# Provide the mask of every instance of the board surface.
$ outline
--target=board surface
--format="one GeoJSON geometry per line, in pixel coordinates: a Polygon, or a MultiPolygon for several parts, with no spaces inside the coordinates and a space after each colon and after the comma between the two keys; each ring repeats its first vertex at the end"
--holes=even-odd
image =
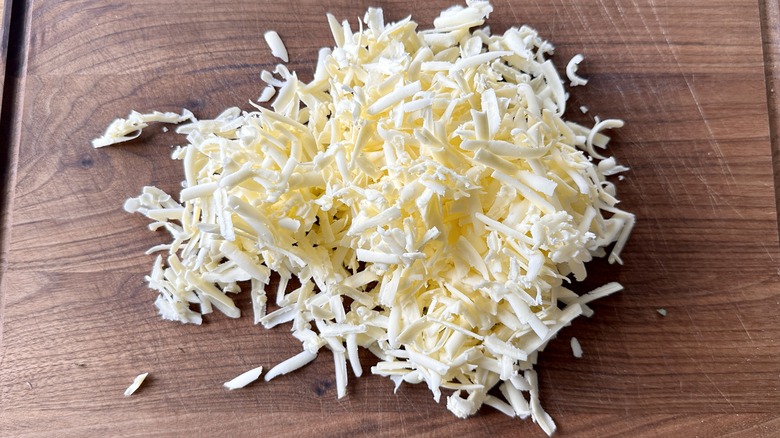
{"type": "MultiPolygon", "coordinates": [[[[3,268],[0,301],[0,436],[306,436],[518,436],[544,436],[532,422],[510,419],[488,408],[466,421],[458,420],[433,401],[426,387],[403,386],[395,396],[391,380],[371,376],[350,380],[347,398],[337,401],[330,353],[294,374],[230,393],[220,384],[255,365],[271,366],[299,351],[299,344],[282,326],[269,331],[252,325],[251,319],[209,315],[202,327],[160,321],[152,304],[155,294],[143,284],[154,257],[143,252],[166,238],[147,230],[145,218],[123,212],[122,202],[148,184],[175,193],[182,178],[180,163],[169,160],[169,145],[184,141],[154,125],[132,144],[96,150],[88,144],[110,121],[130,111],[192,109],[199,117],[212,117],[228,106],[246,106],[262,89],[258,72],[276,65],[261,37],[266,30],[277,29],[289,49],[292,69],[310,79],[319,47],[331,43],[325,12],[355,23],[369,5],[382,6],[389,21],[409,14],[425,28],[449,2],[377,1],[155,1],[31,0],[23,4],[24,18],[21,44],[22,68],[12,101],[16,124],[2,137],[10,140],[11,164],[4,174],[3,268]],[[136,374],[149,371],[151,376],[134,397],[121,395],[136,374]]],[[[542,355],[538,366],[543,404],[559,425],[560,436],[776,436],[780,428],[780,259],[771,136],[775,134],[777,51],[777,3],[740,0],[512,0],[495,2],[489,25],[498,33],[513,25],[530,24],[555,45],[559,70],[577,52],[587,57],[580,70],[590,83],[572,90],[569,113],[577,120],[593,124],[593,116],[625,119],[626,127],[615,133],[610,152],[631,169],[617,186],[623,208],[637,214],[638,221],[619,269],[596,262],[582,291],[606,281],[621,281],[627,291],[594,303],[595,317],[574,321],[542,355]],[[577,336],[585,351],[583,359],[572,358],[569,337],[577,336]],[[580,104],[591,108],[587,115],[578,114],[580,104]]],[[[238,305],[248,314],[248,296],[239,296],[238,305]]]]}

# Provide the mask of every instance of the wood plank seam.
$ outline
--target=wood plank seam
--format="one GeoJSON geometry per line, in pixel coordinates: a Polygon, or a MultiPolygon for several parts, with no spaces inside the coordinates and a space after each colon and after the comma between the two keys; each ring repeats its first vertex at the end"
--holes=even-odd
{"type": "MultiPolygon", "coordinates": [[[[0,101],[1,101],[5,84],[5,76],[7,65],[7,53],[9,38],[9,27],[11,11],[12,0],[3,0],[0,4],[0,19],[2,20],[0,23],[1,38],[0,43],[0,64],[3,68],[0,72],[0,101]]],[[[2,114],[2,107],[0,107],[0,114],[2,114]]]]}
{"type": "Polygon", "coordinates": [[[758,0],[761,23],[762,46],[763,51],[768,112],[768,122],[771,146],[775,193],[775,208],[778,219],[778,233],[780,234],[780,99],[780,3],[776,0],[758,0]]]}
{"type": "Polygon", "coordinates": [[[3,343],[6,273],[8,262],[7,258],[10,246],[10,235],[12,223],[12,213],[16,180],[16,171],[20,146],[22,109],[24,98],[24,89],[27,66],[30,35],[30,8],[27,0],[6,0],[4,14],[8,16],[8,38],[5,80],[3,84],[2,107],[0,114],[0,145],[5,145],[0,152],[0,177],[4,183],[3,191],[0,195],[0,347],[3,343]]]}

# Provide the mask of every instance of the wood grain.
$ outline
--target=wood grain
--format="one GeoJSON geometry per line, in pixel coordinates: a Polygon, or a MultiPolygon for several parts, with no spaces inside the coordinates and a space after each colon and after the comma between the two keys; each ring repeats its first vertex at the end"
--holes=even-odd
{"type": "MultiPolygon", "coordinates": [[[[481,414],[467,421],[460,421],[450,416],[431,418],[420,416],[400,417],[394,413],[384,412],[357,412],[339,417],[339,429],[333,427],[334,418],[328,413],[285,413],[270,415],[259,412],[233,412],[222,421],[217,417],[205,422],[202,413],[183,413],[166,417],[153,413],[135,416],[131,419],[117,418],[108,426],[102,418],[91,415],[71,415],[57,416],[35,414],[27,417],[25,422],[8,427],[9,436],[29,438],[42,436],[40,430],[57,430],[57,436],[63,438],[91,436],[117,436],[117,430],[127,437],[220,436],[228,430],[235,434],[226,436],[270,436],[282,438],[295,438],[303,436],[338,436],[343,437],[360,436],[383,437],[413,436],[417,437],[466,436],[494,436],[499,437],[534,436],[547,436],[534,430],[536,426],[492,421],[481,414]]],[[[643,438],[667,436],[750,438],[775,437],[780,424],[775,414],[648,415],[630,419],[620,414],[571,414],[557,436],[600,437],[630,437],[643,438]]]]}
{"type": "MultiPolygon", "coordinates": [[[[762,0],[759,4],[762,17],[761,21],[762,25],[763,46],[766,80],[766,85],[768,104],[768,115],[773,158],[773,163],[775,179],[776,206],[780,205],[780,2],[769,0],[762,0]]],[[[780,210],[778,210],[778,218],[780,218],[780,210]]]]}
{"type": "MultiPolygon", "coordinates": [[[[134,144],[95,151],[88,144],[114,118],[135,110],[190,108],[203,118],[256,97],[262,87],[257,74],[275,64],[261,38],[264,31],[275,28],[286,41],[293,68],[305,79],[311,76],[318,48],[331,40],[324,13],[355,21],[370,2],[262,1],[71,1],[31,0],[28,5],[29,40],[18,114],[19,147],[12,212],[7,269],[2,281],[0,359],[0,436],[171,436],[194,435],[343,436],[543,435],[534,424],[506,418],[488,409],[468,421],[456,420],[421,387],[404,387],[394,396],[391,381],[372,376],[351,380],[347,399],[336,401],[332,361],[326,352],[312,365],[287,377],[228,393],[220,383],[253,366],[270,366],[298,351],[298,344],[283,327],[269,331],[253,326],[249,318],[234,320],[212,314],[201,328],[159,321],[143,281],[153,258],[142,253],[165,237],[145,230],[145,219],[122,212],[122,201],[150,183],[175,192],[182,175],[167,146],[182,140],[153,128],[134,144]],[[149,370],[151,379],[131,399],[120,396],[134,375],[149,370]]],[[[626,284],[626,292],[595,304],[596,315],[570,326],[543,354],[539,365],[544,405],[560,425],[562,436],[777,436],[780,406],[780,261],[764,54],[779,47],[762,39],[762,10],[755,1],[530,0],[497,2],[489,24],[496,31],[527,22],[556,44],[559,67],[577,52],[587,56],[581,71],[592,80],[586,88],[572,90],[571,108],[589,105],[588,116],[571,111],[572,118],[592,124],[593,116],[625,118],[627,126],[617,133],[611,151],[632,169],[618,188],[625,208],[640,218],[620,269],[596,262],[580,291],[613,279],[626,284]],[[572,359],[567,340],[576,334],[586,352],[583,360],[572,359]]],[[[448,2],[401,1],[376,2],[390,20],[410,14],[425,28],[448,2]]],[[[237,303],[248,311],[247,296],[237,303]]]]}

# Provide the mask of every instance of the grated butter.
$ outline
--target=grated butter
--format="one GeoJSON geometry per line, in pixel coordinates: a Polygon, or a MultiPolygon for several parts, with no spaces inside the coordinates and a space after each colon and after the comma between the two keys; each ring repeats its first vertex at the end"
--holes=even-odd
{"type": "MultiPolygon", "coordinates": [[[[160,252],[146,281],[159,295],[155,303],[164,319],[197,324],[215,308],[229,317],[241,316],[231,297],[249,284],[255,323],[268,328],[287,323],[304,351],[268,370],[265,381],[293,371],[314,360],[322,348],[332,350],[338,398],[347,394],[347,361],[355,377],[363,374],[357,347],[369,349],[379,360],[370,372],[389,377],[396,383],[426,383],[437,401],[446,389],[448,410],[465,419],[486,404],[510,416],[530,417],[550,435],[556,430],[553,420],[541,407],[534,364],[538,352],[577,316],[593,314],[587,303],[623,288],[614,282],[581,297],[565,287],[568,275],[584,280],[586,261],[606,255],[606,247],[615,243],[607,260],[621,263],[620,253],[634,223],[634,215],[617,208],[614,186],[605,177],[628,169],[595,152],[610,140],[602,131],[623,126],[622,120],[598,120],[592,129],[563,120],[568,93],[549,56],[554,48],[527,25],[495,35],[482,26],[493,8],[487,1],[471,0],[443,11],[430,30],[417,31],[410,18],[385,24],[381,9],[369,9],[357,30],[327,14],[336,46],[320,50],[312,82],[305,83],[282,65],[260,76],[267,85],[257,100],[270,102],[270,109],[254,105],[250,112],[231,107],[213,120],[197,120],[190,112],[138,114],[114,121],[92,146],[100,147],[134,139],[149,122],[183,123],[177,130],[189,143],[174,150],[171,158],[182,161],[185,177],[178,200],[152,186],[124,204],[127,211],[140,213],[153,220],[149,228],[169,231],[172,243],[152,248],[160,252]],[[272,297],[280,309],[265,313],[272,271],[282,279],[272,297]],[[295,275],[302,285],[289,293],[286,284],[295,275]],[[498,384],[505,401],[487,393],[498,384]]],[[[268,31],[264,36],[274,55],[287,62],[287,52],[277,33],[268,31]]],[[[257,379],[263,369],[256,368],[225,384],[230,390],[257,379]]],[[[572,86],[586,84],[576,73],[580,54],[565,69],[572,86]]],[[[572,337],[572,350],[577,357],[579,344],[572,337]]]]}

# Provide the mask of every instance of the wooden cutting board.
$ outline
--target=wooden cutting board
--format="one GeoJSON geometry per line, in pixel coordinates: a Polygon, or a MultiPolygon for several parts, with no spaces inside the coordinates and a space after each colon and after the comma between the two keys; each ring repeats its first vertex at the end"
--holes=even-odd
{"type": "MultiPolygon", "coordinates": [[[[176,1],[13,1],[11,27],[1,135],[10,157],[3,176],[2,285],[0,316],[0,437],[157,436],[544,436],[530,421],[513,420],[487,408],[469,420],[458,420],[434,402],[426,388],[404,386],[394,396],[390,380],[372,376],[350,380],[348,397],[337,401],[330,355],[289,376],[230,393],[221,388],[224,381],[254,366],[271,366],[299,351],[298,344],[283,327],[268,331],[252,325],[251,317],[233,320],[214,314],[200,327],[160,321],[143,280],[154,259],[143,252],[166,238],[145,229],[146,219],[124,213],[121,203],[149,184],[175,193],[182,175],[178,162],[169,161],[170,145],[183,140],[154,126],[133,144],[93,151],[89,143],[110,121],[130,111],[190,109],[207,118],[230,106],[244,106],[260,92],[259,72],[275,65],[261,35],[268,29],[278,30],[290,50],[291,68],[310,78],[318,47],[331,44],[325,12],[356,22],[369,4],[383,7],[389,20],[410,14],[426,28],[449,1],[176,1]],[[127,399],[121,394],[136,374],[147,371],[151,376],[137,394],[127,399]]],[[[606,281],[619,280],[627,289],[594,305],[595,317],[577,321],[546,349],[538,365],[544,406],[560,425],[560,436],[780,436],[780,256],[773,162],[777,131],[778,11],[777,1],[719,0],[512,0],[497,2],[489,24],[495,32],[526,22],[555,44],[559,68],[576,52],[587,56],[581,70],[591,83],[572,91],[570,117],[592,124],[594,116],[624,118],[627,126],[616,134],[610,151],[632,169],[618,185],[623,207],[639,219],[619,269],[596,263],[580,292],[606,281]],[[569,337],[578,336],[586,354],[581,360],[571,358],[569,337]],[[580,104],[591,108],[587,115],[578,114],[580,104]]],[[[244,296],[238,303],[247,312],[250,303],[244,296]]]]}

